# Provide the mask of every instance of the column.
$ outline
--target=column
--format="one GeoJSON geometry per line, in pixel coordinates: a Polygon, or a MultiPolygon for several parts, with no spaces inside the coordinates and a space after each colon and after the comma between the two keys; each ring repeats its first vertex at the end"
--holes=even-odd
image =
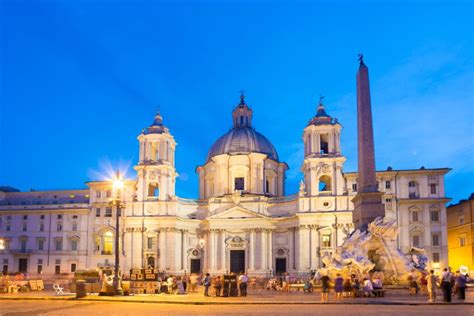
{"type": "Polygon", "coordinates": [[[224,273],[226,270],[226,252],[225,235],[225,230],[221,230],[221,268],[224,273]]]}
{"type": "Polygon", "coordinates": [[[310,251],[311,263],[311,269],[314,269],[318,268],[319,263],[317,259],[317,253],[318,243],[319,241],[317,237],[318,236],[317,232],[317,228],[313,226],[310,231],[311,241],[310,251]]]}
{"type": "Polygon", "coordinates": [[[294,243],[294,239],[293,228],[289,228],[287,234],[288,232],[288,241],[289,239],[288,247],[289,251],[288,256],[289,254],[288,263],[289,269],[295,269],[294,254],[294,246],[293,248],[294,243]]]}
{"type": "Polygon", "coordinates": [[[166,253],[165,249],[166,241],[166,233],[164,230],[160,230],[158,235],[159,241],[159,269],[161,270],[165,270],[166,268],[166,253]]]}
{"type": "Polygon", "coordinates": [[[208,248],[209,266],[210,270],[215,270],[216,264],[215,265],[216,260],[216,256],[215,249],[216,251],[215,238],[215,230],[211,229],[209,235],[209,244],[208,248]]]}
{"type": "Polygon", "coordinates": [[[255,248],[255,231],[254,229],[250,229],[250,233],[249,250],[249,270],[251,270],[251,271],[255,270],[255,257],[256,253],[255,248]]]}
{"type": "Polygon", "coordinates": [[[272,234],[273,234],[272,230],[268,230],[267,233],[268,246],[267,249],[267,268],[271,270],[273,270],[273,238],[272,234]]]}
{"type": "Polygon", "coordinates": [[[267,250],[266,243],[267,245],[266,231],[263,229],[262,228],[260,235],[261,247],[260,252],[261,250],[261,256],[260,269],[263,270],[267,269],[267,253],[266,255],[267,250]]]}

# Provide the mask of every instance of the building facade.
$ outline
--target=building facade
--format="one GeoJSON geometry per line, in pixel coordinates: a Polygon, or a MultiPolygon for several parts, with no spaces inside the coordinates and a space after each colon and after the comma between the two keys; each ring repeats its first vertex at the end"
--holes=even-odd
{"type": "MultiPolygon", "coordinates": [[[[280,158],[272,143],[252,126],[253,111],[242,96],[232,114],[233,127],[212,145],[204,163],[196,169],[199,176],[199,200],[176,197],[175,140],[158,112],[152,124],[139,134],[139,160],[135,166],[137,178],[125,182],[119,232],[114,229],[117,210],[109,203],[112,193],[111,183],[106,181],[87,182],[88,189],[80,190],[18,192],[4,187],[0,193],[0,262],[5,273],[19,271],[52,275],[72,272],[77,269],[92,269],[114,265],[114,235],[119,233],[121,268],[126,271],[131,268],[152,267],[174,274],[206,271],[212,274],[245,271],[254,276],[268,276],[284,272],[302,274],[321,267],[321,256],[326,252],[333,252],[353,230],[352,213],[354,208],[352,200],[357,191],[357,173],[343,171],[345,161],[340,140],[342,125],[327,113],[322,102],[303,131],[304,153],[301,170],[304,178],[296,195],[285,195],[285,173],[289,167],[280,158]]],[[[446,219],[444,177],[449,168],[414,170],[387,170],[377,172],[379,190],[384,193],[383,200],[387,217],[398,221],[400,229],[398,245],[404,253],[413,246],[426,248],[430,267],[439,268],[448,263],[446,219]]]]}
{"type": "Polygon", "coordinates": [[[453,205],[449,205],[447,209],[447,220],[448,242],[449,264],[454,270],[458,270],[462,266],[467,267],[469,272],[474,271],[474,245],[473,241],[474,235],[474,219],[473,215],[474,209],[474,194],[473,192],[467,200],[462,200],[458,203],[453,205]]]}

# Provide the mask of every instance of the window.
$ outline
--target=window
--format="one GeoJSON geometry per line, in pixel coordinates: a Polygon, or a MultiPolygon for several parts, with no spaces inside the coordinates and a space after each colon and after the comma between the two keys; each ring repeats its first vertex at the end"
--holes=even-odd
{"type": "Polygon", "coordinates": [[[58,238],[56,239],[55,240],[55,250],[57,251],[61,251],[62,249],[62,245],[63,243],[62,238],[58,238]]]}
{"type": "Polygon", "coordinates": [[[11,226],[9,222],[6,226],[6,231],[10,231],[11,230],[11,226]]]}
{"type": "Polygon", "coordinates": [[[440,254],[438,253],[434,253],[432,254],[433,262],[435,263],[439,263],[440,259],[440,254]]]}
{"type": "Polygon", "coordinates": [[[112,254],[113,250],[114,242],[113,233],[109,231],[108,231],[104,233],[102,239],[102,254],[112,254]]]}
{"type": "Polygon", "coordinates": [[[464,247],[466,244],[466,237],[462,236],[460,237],[459,238],[459,245],[460,247],[464,247]]]}
{"type": "Polygon", "coordinates": [[[71,250],[73,251],[77,251],[77,248],[78,244],[77,240],[71,240],[71,250]]]}
{"type": "Polygon", "coordinates": [[[60,214],[58,214],[57,217],[57,219],[62,219],[62,215],[60,214]]]}
{"type": "Polygon", "coordinates": [[[42,263],[43,265],[43,261],[42,259],[38,259],[37,270],[37,274],[42,274],[43,267],[42,263]]]}
{"type": "Polygon", "coordinates": [[[101,191],[99,190],[97,191],[96,192],[96,198],[101,198],[101,191]]]}
{"type": "Polygon", "coordinates": [[[419,212],[417,211],[412,211],[412,222],[419,222],[419,212]]]}
{"type": "Polygon", "coordinates": [[[234,180],[234,190],[238,190],[243,191],[245,188],[245,181],[243,177],[236,177],[234,180]]]}
{"type": "Polygon", "coordinates": [[[440,221],[439,216],[439,210],[431,210],[430,212],[431,218],[431,222],[438,222],[440,221]]]}
{"type": "Polygon", "coordinates": [[[432,237],[432,246],[440,246],[440,238],[439,234],[433,234],[432,237]]]}
{"type": "Polygon", "coordinates": [[[45,215],[40,215],[40,219],[43,220],[45,219],[45,215]]]}
{"type": "Polygon", "coordinates": [[[387,210],[391,210],[392,208],[392,202],[391,198],[387,198],[385,201],[385,206],[387,210]]]}
{"type": "Polygon", "coordinates": [[[148,237],[147,240],[147,248],[148,250],[152,250],[154,247],[154,238],[152,237],[148,237]]]}
{"type": "Polygon", "coordinates": [[[109,198],[111,197],[111,190],[107,190],[106,193],[106,197],[109,198]]]}
{"type": "Polygon", "coordinates": [[[27,242],[27,240],[25,239],[21,239],[20,244],[21,248],[21,252],[23,253],[26,252],[27,242]]]}
{"type": "Polygon", "coordinates": [[[70,268],[71,273],[73,273],[77,270],[76,269],[77,264],[75,263],[71,263],[71,270],[70,268]]]}
{"type": "Polygon", "coordinates": [[[101,209],[100,208],[96,208],[96,217],[100,217],[101,215],[101,209]]]}
{"type": "Polygon", "coordinates": [[[38,249],[39,251],[43,251],[44,249],[44,239],[39,239],[38,242],[38,249]]]}
{"type": "Polygon", "coordinates": [[[112,208],[110,207],[106,207],[105,212],[105,217],[112,217],[112,208]]]}
{"type": "Polygon", "coordinates": [[[23,220],[27,220],[28,218],[28,216],[27,215],[23,215],[23,220]]]}
{"type": "Polygon", "coordinates": [[[320,154],[328,154],[329,150],[328,149],[328,136],[327,134],[324,134],[320,135],[320,154]]]}
{"type": "Polygon", "coordinates": [[[459,225],[464,225],[465,222],[464,215],[460,215],[459,218],[459,225]]]}
{"type": "Polygon", "coordinates": [[[319,191],[321,192],[325,191],[327,192],[332,190],[331,187],[331,177],[327,176],[328,175],[324,175],[319,178],[319,191]]]}
{"type": "Polygon", "coordinates": [[[323,247],[327,248],[331,247],[331,235],[327,234],[323,234],[325,235],[322,235],[322,239],[323,247]]]}
{"type": "Polygon", "coordinates": [[[78,228],[77,222],[73,222],[72,225],[72,231],[77,231],[77,227],[78,228]]]}
{"type": "Polygon", "coordinates": [[[436,194],[437,192],[437,185],[435,184],[430,184],[430,193],[432,194],[436,194]]]}
{"type": "Polygon", "coordinates": [[[55,274],[57,274],[57,275],[61,273],[60,270],[61,272],[61,261],[60,259],[56,259],[55,264],[55,274]]]}
{"type": "Polygon", "coordinates": [[[268,179],[266,179],[265,184],[265,193],[267,193],[268,194],[270,190],[269,191],[270,187],[269,189],[269,183],[268,179]]]}
{"type": "Polygon", "coordinates": [[[78,215],[73,215],[72,218],[74,219],[78,219],[78,215]]]}
{"type": "Polygon", "coordinates": [[[389,181],[385,181],[385,187],[386,189],[390,189],[391,187],[391,182],[389,181]]]}
{"type": "Polygon", "coordinates": [[[160,194],[159,185],[156,183],[150,183],[148,189],[148,195],[149,197],[153,197],[158,198],[160,194]]]}
{"type": "Polygon", "coordinates": [[[62,224],[63,223],[59,222],[57,224],[57,229],[58,233],[60,231],[62,231],[62,224]]]}
{"type": "Polygon", "coordinates": [[[27,223],[22,223],[22,231],[25,232],[27,231],[27,223]]]}
{"type": "Polygon", "coordinates": [[[39,227],[39,231],[42,232],[44,231],[44,223],[40,223],[39,227]]]}
{"type": "Polygon", "coordinates": [[[420,246],[420,236],[418,235],[413,235],[412,238],[412,246],[415,247],[419,248],[420,246]]]}
{"type": "Polygon", "coordinates": [[[414,181],[410,181],[409,183],[409,187],[413,188],[416,187],[416,182],[414,181]]]}
{"type": "Polygon", "coordinates": [[[355,192],[357,192],[357,183],[353,183],[352,186],[352,190],[355,192]]]}

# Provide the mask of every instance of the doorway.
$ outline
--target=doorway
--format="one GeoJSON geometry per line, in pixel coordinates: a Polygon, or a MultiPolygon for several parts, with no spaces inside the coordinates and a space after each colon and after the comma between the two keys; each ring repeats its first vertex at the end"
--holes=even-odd
{"type": "Polygon", "coordinates": [[[245,250],[231,250],[230,253],[230,272],[236,273],[236,274],[240,273],[245,272],[245,250]]]}
{"type": "Polygon", "coordinates": [[[27,272],[28,264],[28,259],[26,258],[20,258],[19,261],[19,270],[17,271],[25,273],[27,272]]]}
{"type": "Polygon", "coordinates": [[[276,267],[275,271],[277,275],[279,275],[283,274],[287,272],[286,269],[286,258],[276,258],[275,267],[276,267]]]}
{"type": "Polygon", "coordinates": [[[191,259],[190,265],[191,267],[191,273],[201,274],[201,259],[191,259]]]}

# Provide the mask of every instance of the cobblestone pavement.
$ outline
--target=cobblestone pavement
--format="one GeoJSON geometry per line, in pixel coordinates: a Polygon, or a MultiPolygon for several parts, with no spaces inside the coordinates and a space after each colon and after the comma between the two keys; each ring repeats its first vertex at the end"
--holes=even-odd
{"type": "MultiPolygon", "coordinates": [[[[311,304],[320,303],[320,292],[318,291],[312,294],[307,294],[300,292],[285,293],[262,290],[250,290],[248,296],[244,298],[240,297],[233,297],[229,298],[221,297],[204,297],[201,292],[182,295],[170,295],[166,294],[150,295],[140,295],[123,297],[108,297],[93,295],[89,295],[82,301],[99,301],[97,300],[136,302],[194,304],[280,304],[311,304]]],[[[428,304],[426,296],[422,295],[413,296],[408,294],[408,290],[393,289],[388,291],[386,296],[382,298],[346,298],[341,301],[335,301],[333,293],[331,293],[329,303],[356,304],[428,304]]],[[[27,292],[29,293],[11,294],[0,294],[0,301],[7,298],[16,299],[46,299],[69,300],[74,299],[75,295],[71,294],[62,296],[56,296],[51,292],[27,292]]],[[[468,289],[465,302],[453,298],[452,303],[469,303],[474,304],[474,289],[468,289]]],[[[440,303],[442,299],[442,294],[440,290],[437,297],[440,303]]]]}
{"type": "Polygon", "coordinates": [[[67,301],[1,301],[0,306],[0,315],[5,316],[65,315],[69,316],[80,315],[92,315],[96,316],[107,315],[160,315],[169,316],[196,315],[241,315],[245,316],[262,315],[323,315],[327,316],[336,315],[395,315],[399,316],[406,315],[431,315],[468,316],[474,314],[474,307],[470,305],[455,305],[447,306],[439,305],[435,306],[387,305],[266,305],[207,305],[159,304],[128,303],[67,301]]]}

